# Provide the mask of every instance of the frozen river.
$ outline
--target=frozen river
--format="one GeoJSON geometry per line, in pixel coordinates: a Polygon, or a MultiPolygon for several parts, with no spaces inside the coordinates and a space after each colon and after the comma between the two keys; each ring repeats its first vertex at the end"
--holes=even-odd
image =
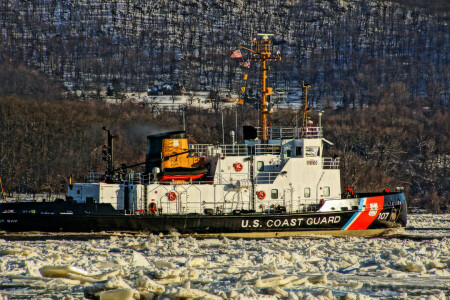
{"type": "Polygon", "coordinates": [[[64,240],[59,236],[50,236],[46,241],[40,236],[0,237],[0,299],[132,299],[327,299],[450,299],[450,215],[410,215],[407,231],[397,236],[386,238],[340,238],[324,237],[252,240],[234,239],[202,239],[171,237],[125,235],[74,237],[70,240],[64,240]]]}

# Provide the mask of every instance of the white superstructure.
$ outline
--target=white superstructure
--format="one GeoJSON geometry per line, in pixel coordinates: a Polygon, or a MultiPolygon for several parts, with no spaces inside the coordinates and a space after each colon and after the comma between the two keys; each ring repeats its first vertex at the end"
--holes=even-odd
{"type": "MultiPolygon", "coordinates": [[[[95,182],[74,184],[68,191],[69,199],[79,203],[111,203],[115,209],[133,213],[178,214],[228,214],[239,211],[272,212],[272,211],[301,212],[316,210],[324,200],[341,199],[339,158],[323,157],[324,143],[331,143],[322,138],[322,127],[310,127],[302,134],[301,129],[293,128],[270,128],[270,139],[263,145],[259,139],[245,141],[245,144],[217,145],[189,145],[189,156],[202,157],[204,165],[209,171],[198,181],[175,180],[162,182],[153,174],[139,176],[135,173],[120,184],[101,183],[95,182]]],[[[177,138],[172,142],[178,144],[177,138]]]]}

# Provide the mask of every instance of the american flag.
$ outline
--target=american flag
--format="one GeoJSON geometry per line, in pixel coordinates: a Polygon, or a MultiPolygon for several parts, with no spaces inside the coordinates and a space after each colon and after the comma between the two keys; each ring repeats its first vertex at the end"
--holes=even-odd
{"type": "Polygon", "coordinates": [[[250,68],[250,61],[247,60],[246,62],[241,62],[239,63],[241,67],[248,68],[250,68]]]}
{"type": "Polygon", "coordinates": [[[230,57],[233,58],[242,58],[242,55],[239,50],[235,50],[231,55],[230,57]]]}

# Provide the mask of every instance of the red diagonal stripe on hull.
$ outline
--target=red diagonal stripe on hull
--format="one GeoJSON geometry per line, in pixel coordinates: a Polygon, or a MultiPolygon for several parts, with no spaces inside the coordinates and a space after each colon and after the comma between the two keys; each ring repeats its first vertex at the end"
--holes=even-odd
{"type": "Polygon", "coordinates": [[[377,196],[375,197],[367,197],[365,203],[365,208],[358,217],[346,230],[365,230],[377,217],[379,213],[383,208],[384,200],[384,196],[377,196]],[[371,210],[371,206],[372,208],[376,207],[376,210],[371,210]]]}

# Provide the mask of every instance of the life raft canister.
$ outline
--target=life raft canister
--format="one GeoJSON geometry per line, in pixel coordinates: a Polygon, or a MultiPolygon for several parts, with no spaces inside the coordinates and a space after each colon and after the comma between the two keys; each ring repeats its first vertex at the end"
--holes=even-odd
{"type": "Polygon", "coordinates": [[[168,199],[171,201],[175,201],[177,197],[177,194],[174,192],[170,192],[168,195],[168,199]]]}
{"type": "Polygon", "coordinates": [[[238,172],[242,171],[243,167],[244,166],[240,163],[238,162],[233,164],[234,169],[238,172]]]}
{"type": "Polygon", "coordinates": [[[259,199],[262,200],[264,199],[266,195],[264,191],[257,191],[256,193],[259,199]]]}

